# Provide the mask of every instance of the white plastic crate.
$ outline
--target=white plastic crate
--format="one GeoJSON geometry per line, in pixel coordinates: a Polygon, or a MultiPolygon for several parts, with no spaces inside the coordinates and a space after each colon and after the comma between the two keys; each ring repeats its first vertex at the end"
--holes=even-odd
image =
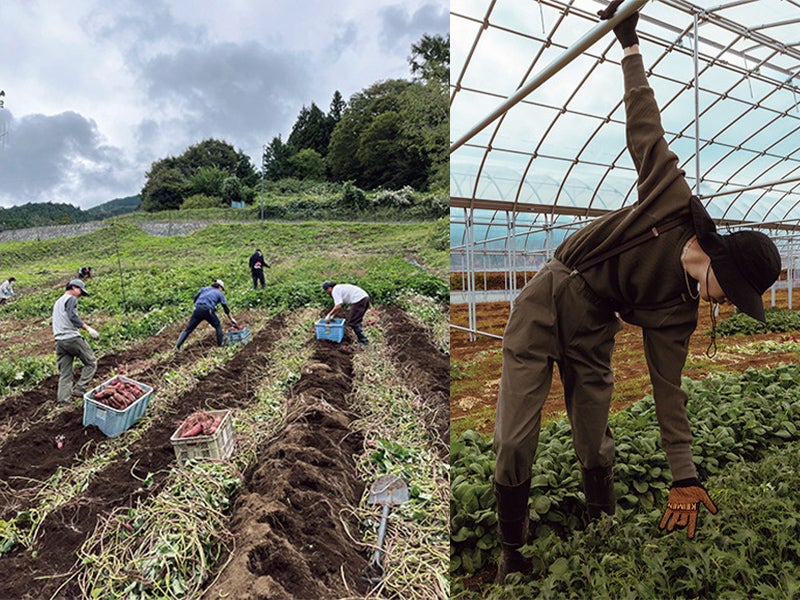
{"type": "Polygon", "coordinates": [[[183,423],[179,426],[170,439],[173,446],[178,463],[184,466],[190,459],[203,459],[207,458],[218,459],[227,459],[233,452],[235,445],[231,413],[228,409],[219,411],[206,411],[212,415],[223,414],[223,418],[214,434],[189,437],[180,437],[180,433],[183,423]]]}

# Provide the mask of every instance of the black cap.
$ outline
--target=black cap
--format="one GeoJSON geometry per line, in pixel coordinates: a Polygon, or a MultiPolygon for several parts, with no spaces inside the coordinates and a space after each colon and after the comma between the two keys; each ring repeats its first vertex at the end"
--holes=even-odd
{"type": "Polygon", "coordinates": [[[326,291],[330,288],[334,287],[336,283],[329,281],[324,281],[321,286],[324,291],[326,291]]]}
{"type": "Polygon", "coordinates": [[[781,270],[781,258],[778,250],[773,241],[765,234],[755,231],[745,230],[725,235],[719,235],[713,222],[698,197],[692,196],[690,203],[693,221],[699,245],[710,258],[714,272],[726,296],[737,308],[755,319],[766,322],[761,295],[779,278],[781,270]]]}

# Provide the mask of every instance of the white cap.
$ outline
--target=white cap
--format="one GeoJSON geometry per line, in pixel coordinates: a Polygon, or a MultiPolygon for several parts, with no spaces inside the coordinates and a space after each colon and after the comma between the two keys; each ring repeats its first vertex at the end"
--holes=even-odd
{"type": "Polygon", "coordinates": [[[214,282],[214,285],[222,289],[224,289],[224,284],[222,280],[218,279],[214,282]]]}

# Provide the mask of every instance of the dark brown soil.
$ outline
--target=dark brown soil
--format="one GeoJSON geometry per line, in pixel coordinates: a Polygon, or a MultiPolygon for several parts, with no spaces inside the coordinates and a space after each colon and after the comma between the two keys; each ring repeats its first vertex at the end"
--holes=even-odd
{"type": "MultiPolygon", "coordinates": [[[[463,366],[465,375],[451,383],[450,408],[454,432],[460,433],[466,426],[490,435],[493,431],[495,407],[502,367],[501,354],[502,340],[479,335],[475,341],[469,341],[467,333],[453,329],[451,333],[451,348],[454,364],[463,366]]],[[[710,340],[711,321],[707,303],[701,302],[697,327],[690,339],[689,358],[683,376],[697,379],[707,376],[709,370],[741,372],[750,367],[762,367],[797,361],[797,352],[749,354],[737,350],[736,346],[759,340],[780,340],[785,334],[741,335],[717,338],[718,355],[709,360],[704,356],[710,340]]],[[[621,411],[652,391],[645,359],[640,328],[626,324],[617,336],[612,360],[615,382],[615,392],[612,398],[611,412],[621,411]]],[[[478,329],[502,337],[509,313],[509,302],[477,304],[478,329]]],[[[565,416],[563,393],[558,371],[556,367],[550,394],[541,412],[545,421],[565,416]]],[[[464,327],[468,326],[467,304],[451,305],[451,323],[464,327]]],[[[776,306],[788,309],[788,293],[784,290],[776,293],[776,306]]],[[[720,307],[719,323],[733,315],[735,309],[730,305],[720,307]]],[[[771,304],[770,292],[763,296],[765,307],[771,304]]]]}
{"type": "Polygon", "coordinates": [[[406,313],[397,307],[387,307],[382,315],[382,324],[386,330],[386,339],[405,381],[412,385],[422,401],[422,411],[433,440],[439,440],[442,459],[449,461],[450,394],[449,371],[450,356],[439,351],[429,337],[424,335],[413,323],[406,313]]]}
{"type": "MultiPolygon", "coordinates": [[[[204,597],[239,599],[364,597],[370,590],[362,575],[370,553],[356,542],[361,534],[349,517],[364,493],[365,483],[357,479],[353,456],[363,451],[361,435],[350,429],[350,422],[358,417],[350,403],[353,352],[359,352],[349,329],[342,345],[308,338],[314,352],[287,397],[288,419],[280,434],[263,447],[236,497],[230,523],[236,541],[228,565],[204,597]]],[[[265,358],[285,329],[283,316],[274,317],[223,367],[208,374],[148,425],[141,438],[129,446],[125,456],[93,476],[85,492],[58,508],[44,519],[32,552],[18,548],[0,559],[0,599],[78,598],[82,596],[76,582],[76,552],[93,531],[99,517],[158,493],[175,459],[169,439],[183,416],[195,410],[244,407],[253,401],[265,358]],[[141,480],[149,476],[154,483],[143,489],[141,480]]],[[[98,447],[86,441],[107,439],[94,427],[82,427],[80,406],[54,411],[56,378],[50,378],[33,390],[14,397],[17,412],[10,409],[9,397],[0,406],[13,426],[0,441],[0,518],[34,507],[38,483],[52,476],[59,467],[77,466],[98,447]],[[56,450],[56,435],[64,435],[64,448],[56,450]]],[[[393,348],[395,362],[407,385],[418,390],[436,440],[447,446],[448,381],[447,357],[426,341],[425,334],[398,309],[380,308],[378,320],[393,348]]],[[[95,384],[124,364],[133,378],[156,387],[153,402],[158,402],[158,383],[168,371],[197,360],[213,342],[209,332],[197,332],[183,350],[158,362],[150,357],[175,341],[180,325],[118,354],[101,358],[95,384]]]]}

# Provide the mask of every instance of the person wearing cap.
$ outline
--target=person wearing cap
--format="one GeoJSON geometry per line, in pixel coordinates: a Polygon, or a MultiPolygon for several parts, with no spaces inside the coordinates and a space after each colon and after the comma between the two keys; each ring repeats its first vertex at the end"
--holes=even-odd
{"type": "Polygon", "coordinates": [[[270,265],[266,261],[260,249],[256,249],[249,259],[249,266],[251,271],[251,275],[253,283],[253,289],[257,289],[259,282],[261,289],[265,289],[265,285],[264,268],[270,268],[270,265]]]}
{"type": "Polygon", "coordinates": [[[213,326],[216,332],[217,345],[222,346],[224,342],[223,333],[220,321],[216,314],[217,303],[221,306],[233,325],[237,324],[232,316],[223,292],[225,286],[221,280],[217,280],[210,286],[201,288],[193,298],[194,310],[186,327],[180,334],[175,347],[177,351],[188,337],[202,321],[206,321],[213,326]]]}
{"type": "Polygon", "coordinates": [[[12,298],[16,297],[16,294],[13,288],[13,283],[17,280],[13,277],[9,277],[8,279],[3,281],[0,285],[0,307],[12,298]]]}
{"type": "Polygon", "coordinates": [[[55,351],[59,372],[59,379],[57,395],[57,406],[63,406],[70,403],[70,394],[81,398],[89,388],[89,384],[97,369],[97,359],[92,349],[80,334],[80,330],[84,330],[94,339],[99,339],[99,333],[80,319],[77,313],[78,297],[88,295],[84,282],[79,279],[73,279],[66,286],[66,291],[54,304],[52,314],[52,326],[55,342],[55,351]],[[78,381],[73,385],[73,364],[76,357],[83,365],[78,381]]]}
{"type": "MultiPolygon", "coordinates": [[[[700,503],[714,514],[718,511],[697,476],[691,449],[692,436],[686,411],[687,395],[681,388],[681,374],[688,352],[690,338],[697,325],[699,299],[708,302],[713,317],[715,305],[730,302],[755,319],[765,320],[761,296],[776,281],[782,266],[776,245],[764,234],[747,230],[721,236],[700,200],[692,195],[676,156],[665,142],[658,105],[646,76],[636,34],[637,12],[613,28],[624,49],[622,62],[627,145],[638,174],[637,200],[633,205],[608,213],[567,238],[515,300],[503,337],[503,365],[496,412],[494,447],[497,456],[493,482],[496,500],[501,553],[496,582],[504,584],[506,575],[530,568],[518,549],[527,542],[529,495],[534,457],[538,443],[542,408],[550,388],[554,362],[559,367],[576,455],[581,466],[588,520],[615,513],[614,480],[614,440],[607,423],[614,382],[611,361],[615,334],[622,329],[622,321],[641,327],[661,438],[673,480],[659,528],[669,531],[686,527],[688,538],[694,538],[700,503]]],[[[610,19],[620,2],[615,0],[599,16],[610,19]]]]}
{"type": "Polygon", "coordinates": [[[333,298],[334,306],[325,317],[326,323],[334,318],[342,309],[344,304],[351,305],[347,318],[347,325],[352,328],[360,344],[369,345],[369,340],[363,332],[362,326],[363,318],[370,305],[370,299],[368,293],[358,286],[351,284],[340,284],[330,281],[324,281],[321,288],[333,298]]]}

